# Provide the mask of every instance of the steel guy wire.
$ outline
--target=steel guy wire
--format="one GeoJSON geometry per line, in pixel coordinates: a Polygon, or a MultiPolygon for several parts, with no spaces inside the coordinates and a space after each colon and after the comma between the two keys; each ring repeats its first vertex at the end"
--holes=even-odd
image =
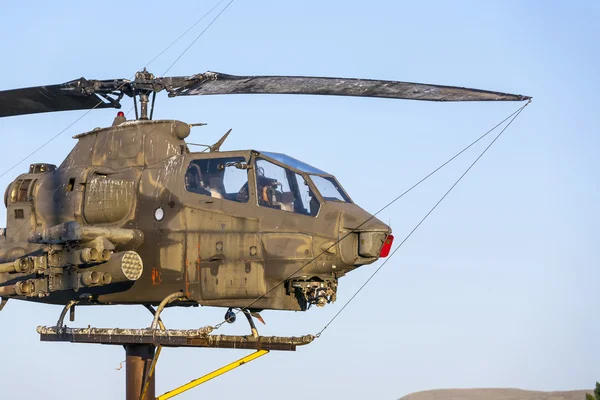
{"type": "MultiPolygon", "coordinates": [[[[473,146],[487,136],[512,117],[518,115],[529,103],[529,102],[512,113],[474,141],[432,171],[420,180],[380,209],[355,228],[355,230],[360,228],[386,209],[440,170],[473,146]]],[[[278,283],[262,295],[258,297],[246,306],[236,311],[235,315],[252,306],[258,301],[270,293],[286,281],[291,278],[324,254],[330,249],[335,246],[344,239],[354,232],[350,231],[332,244],[326,249],[321,252],[284,279],[278,283]]],[[[224,320],[214,326],[213,328],[217,329],[228,321],[224,320]]]]}
{"type": "Polygon", "coordinates": [[[352,301],[366,286],[383,267],[406,242],[422,224],[433,212],[450,193],[484,155],[500,137],[524,109],[531,101],[530,101],[521,107],[507,124],[470,165],[463,173],[445,193],[427,213],[404,238],[401,242],[391,253],[386,259],[369,277],[340,309],[330,320],[315,336],[318,338],[335,320],[346,308],[352,301]]]}
{"type": "Polygon", "coordinates": [[[151,64],[163,54],[167,51],[175,44],[195,27],[202,21],[220,5],[226,0],[221,0],[206,13],[198,20],[169,45],[165,48],[156,56],[150,61],[146,64],[144,68],[148,67],[151,64]]]}
{"type": "Polygon", "coordinates": [[[177,58],[165,71],[163,74],[163,76],[167,74],[170,70],[196,42],[213,24],[233,2],[235,0],[230,0],[228,4],[219,12],[207,26],[204,30],[200,32],[197,36],[190,44],[177,58]]]}
{"type": "MultiPolygon", "coordinates": [[[[0,174],[0,178],[1,178],[53,141],[69,129],[103,103],[99,102],[97,105],[88,110],[59,132],[26,156],[21,159],[7,170],[0,174]]],[[[145,65],[148,66],[158,58],[184,36],[215,9],[226,0],[221,0],[211,9],[187,30],[149,62],[145,65]]],[[[215,21],[234,0],[231,0],[227,5],[200,34],[191,44],[195,43],[199,38],[215,21]]],[[[168,71],[187,51],[192,46],[190,45],[175,61],[167,70],[168,71]]],[[[129,78],[129,80],[134,79],[134,75],[129,78]]],[[[132,108],[126,113],[129,114],[133,108],[132,108]]],[[[117,89],[117,91],[123,87],[123,85],[117,89]]]]}

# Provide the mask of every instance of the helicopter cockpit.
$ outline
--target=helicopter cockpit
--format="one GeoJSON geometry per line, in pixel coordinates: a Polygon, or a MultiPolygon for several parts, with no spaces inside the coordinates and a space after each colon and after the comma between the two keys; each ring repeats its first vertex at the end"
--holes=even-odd
{"type": "Polygon", "coordinates": [[[248,170],[253,176],[256,187],[256,201],[259,206],[281,210],[309,216],[317,216],[321,204],[318,195],[323,201],[352,203],[350,199],[333,176],[325,172],[284,154],[268,152],[253,152],[252,160],[248,163],[245,157],[207,158],[192,160],[188,166],[185,176],[186,191],[236,202],[247,203],[250,199],[248,170]]]}

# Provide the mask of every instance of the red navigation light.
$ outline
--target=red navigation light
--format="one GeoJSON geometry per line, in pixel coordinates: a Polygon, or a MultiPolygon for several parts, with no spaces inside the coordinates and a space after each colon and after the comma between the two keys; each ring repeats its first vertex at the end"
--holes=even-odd
{"type": "Polygon", "coordinates": [[[390,252],[393,243],[394,237],[394,236],[390,234],[386,238],[384,243],[380,251],[380,257],[383,258],[388,256],[390,252]]]}
{"type": "Polygon", "coordinates": [[[119,111],[117,115],[119,117],[124,117],[125,115],[123,111],[119,111]]]}

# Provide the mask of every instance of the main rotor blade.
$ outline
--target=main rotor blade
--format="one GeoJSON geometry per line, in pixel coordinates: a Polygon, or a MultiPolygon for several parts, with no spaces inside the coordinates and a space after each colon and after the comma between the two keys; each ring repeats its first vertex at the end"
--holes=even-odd
{"type": "Polygon", "coordinates": [[[381,80],[342,78],[292,76],[240,76],[230,75],[214,72],[209,72],[185,78],[172,78],[172,83],[184,81],[183,85],[165,85],[171,97],[183,95],[242,94],[301,94],[370,97],[431,101],[517,101],[530,100],[528,96],[459,87],[381,80]]]}
{"type": "Polygon", "coordinates": [[[119,102],[124,95],[133,96],[166,90],[170,97],[186,95],[237,94],[302,94],[369,97],[432,101],[517,101],[530,100],[528,96],[459,87],[394,81],[345,78],[289,76],[238,76],[212,72],[188,76],[156,78],[146,71],[137,72],[135,81],[121,79],[109,80],[87,80],[83,78],[61,84],[0,91],[0,117],[47,112],[103,108],[120,108],[119,102]]]}
{"type": "MultiPolygon", "coordinates": [[[[110,107],[120,108],[118,102],[106,102],[92,89],[88,94],[82,86],[83,83],[99,81],[88,81],[81,79],[79,80],[55,85],[41,86],[0,91],[0,117],[4,117],[47,112],[90,109],[112,108],[110,107]]],[[[106,96],[103,97],[108,100],[106,96]]]]}

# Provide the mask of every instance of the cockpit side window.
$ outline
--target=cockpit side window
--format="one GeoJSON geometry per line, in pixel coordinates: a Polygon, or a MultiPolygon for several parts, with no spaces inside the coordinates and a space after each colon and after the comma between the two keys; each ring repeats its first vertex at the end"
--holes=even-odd
{"type": "MultiPolygon", "coordinates": [[[[17,180],[13,186],[10,196],[10,203],[19,202],[31,201],[32,197],[33,187],[37,181],[30,179],[25,179],[23,180],[17,180]]],[[[6,201],[8,196],[5,196],[5,203],[6,201]]]]}
{"type": "Polygon", "coordinates": [[[303,176],[296,173],[288,169],[277,165],[263,159],[256,160],[256,177],[258,204],[261,206],[306,215],[316,216],[320,207],[320,203],[315,197],[303,176]]]}
{"type": "Polygon", "coordinates": [[[245,203],[247,202],[249,198],[247,168],[247,163],[244,157],[228,157],[230,158],[202,159],[191,161],[185,175],[185,185],[187,191],[216,198],[245,203]]]}

